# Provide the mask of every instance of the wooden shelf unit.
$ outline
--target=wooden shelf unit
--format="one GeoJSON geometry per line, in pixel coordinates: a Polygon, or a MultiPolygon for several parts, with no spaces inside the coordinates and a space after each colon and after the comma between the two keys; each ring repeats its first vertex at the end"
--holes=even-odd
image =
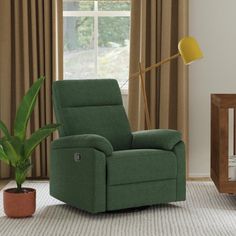
{"type": "Polygon", "coordinates": [[[233,123],[234,131],[233,144],[234,156],[236,153],[236,94],[212,94],[211,97],[211,177],[220,193],[236,193],[236,181],[229,181],[229,177],[228,173],[229,165],[228,161],[229,159],[229,149],[228,145],[229,141],[229,109],[234,109],[234,116],[233,123]]]}

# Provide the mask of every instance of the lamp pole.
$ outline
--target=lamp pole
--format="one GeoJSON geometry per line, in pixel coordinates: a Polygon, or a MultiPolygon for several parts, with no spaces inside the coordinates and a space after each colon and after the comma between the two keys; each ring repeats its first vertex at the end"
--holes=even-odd
{"type": "Polygon", "coordinates": [[[146,121],[148,131],[149,130],[151,129],[151,124],[150,113],[148,107],[147,96],[145,86],[145,81],[143,75],[145,73],[155,68],[157,68],[166,63],[180,56],[180,53],[176,53],[176,54],[157,63],[152,65],[151,66],[144,69],[143,70],[141,62],[139,62],[139,71],[133,74],[128,78],[130,79],[134,78],[138,75],[141,83],[141,87],[144,103],[144,109],[146,121]]]}

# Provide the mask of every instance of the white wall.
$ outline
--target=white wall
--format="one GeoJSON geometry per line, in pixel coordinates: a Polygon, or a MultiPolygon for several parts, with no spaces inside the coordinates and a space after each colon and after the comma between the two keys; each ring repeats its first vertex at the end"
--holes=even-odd
{"type": "Polygon", "coordinates": [[[236,93],[236,7],[236,0],[189,0],[189,34],[196,37],[204,53],[204,59],[195,63],[190,66],[189,85],[189,96],[190,100],[189,104],[190,148],[189,156],[190,160],[190,176],[210,176],[210,93],[236,93]]]}

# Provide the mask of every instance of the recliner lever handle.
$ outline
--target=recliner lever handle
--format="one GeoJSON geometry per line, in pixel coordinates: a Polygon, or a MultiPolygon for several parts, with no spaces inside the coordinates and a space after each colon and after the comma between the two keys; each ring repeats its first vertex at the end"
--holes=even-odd
{"type": "Polygon", "coordinates": [[[79,162],[81,159],[81,154],[77,152],[75,153],[74,154],[74,160],[75,162],[79,162]]]}

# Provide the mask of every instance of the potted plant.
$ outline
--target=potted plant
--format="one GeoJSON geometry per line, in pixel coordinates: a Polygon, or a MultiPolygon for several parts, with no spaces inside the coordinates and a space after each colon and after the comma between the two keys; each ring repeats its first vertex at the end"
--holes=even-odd
{"type": "Polygon", "coordinates": [[[42,141],[58,128],[60,126],[57,124],[50,124],[38,130],[34,133],[28,139],[26,136],[27,125],[30,117],[35,105],[38,94],[43,83],[45,78],[41,76],[32,86],[28,91],[21,102],[17,111],[14,123],[14,130],[12,135],[8,130],[5,124],[0,120],[0,129],[4,136],[0,140],[0,160],[8,164],[14,168],[15,174],[15,179],[17,187],[4,190],[3,194],[3,198],[4,210],[5,214],[10,217],[24,217],[31,216],[35,212],[36,200],[36,190],[29,188],[23,188],[22,185],[26,178],[28,172],[31,167],[31,163],[30,156],[37,146],[42,141]]]}

